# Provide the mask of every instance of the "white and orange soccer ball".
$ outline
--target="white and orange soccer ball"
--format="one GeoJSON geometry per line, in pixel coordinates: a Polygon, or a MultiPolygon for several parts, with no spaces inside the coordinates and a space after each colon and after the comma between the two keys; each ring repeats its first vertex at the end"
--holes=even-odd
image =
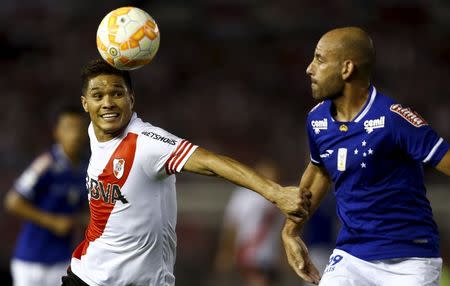
{"type": "Polygon", "coordinates": [[[155,21],[148,13],[141,9],[134,7],[122,7],[108,13],[103,19],[100,24],[97,31],[97,47],[99,52],[103,59],[116,68],[123,70],[131,70],[139,68],[149,63],[155,55],[159,47],[160,35],[158,27],[155,21]]]}

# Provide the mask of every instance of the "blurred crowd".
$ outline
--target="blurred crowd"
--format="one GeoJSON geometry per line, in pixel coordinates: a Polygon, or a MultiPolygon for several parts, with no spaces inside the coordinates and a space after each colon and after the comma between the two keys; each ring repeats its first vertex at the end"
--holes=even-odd
{"type": "MultiPolygon", "coordinates": [[[[0,10],[0,63],[2,67],[0,82],[2,109],[0,116],[0,127],[3,133],[0,143],[0,199],[10,187],[14,179],[35,155],[43,151],[50,143],[52,111],[63,102],[79,102],[80,92],[79,68],[87,61],[98,56],[95,44],[95,33],[100,20],[109,11],[123,5],[137,6],[145,10],[155,18],[161,31],[160,50],[150,65],[133,72],[138,114],[152,123],[209,149],[232,156],[249,163],[263,156],[276,160],[282,168],[281,180],[286,183],[295,183],[309,156],[305,131],[305,116],[315,103],[311,97],[309,81],[304,72],[311,59],[315,45],[321,34],[333,27],[356,25],[363,27],[373,36],[377,52],[376,72],[372,80],[380,91],[415,109],[446,139],[450,141],[450,99],[447,82],[450,78],[450,2],[443,0],[376,0],[372,1],[358,0],[347,1],[337,0],[311,1],[286,0],[272,1],[239,0],[145,1],[87,1],[65,0],[19,1],[7,0],[2,2],[0,10]]],[[[0,220],[0,232],[8,227],[12,233],[0,247],[0,265],[8,267],[9,252],[17,229],[17,223],[11,218],[0,220]]],[[[449,184],[448,179],[433,174],[431,181],[449,184]]]]}

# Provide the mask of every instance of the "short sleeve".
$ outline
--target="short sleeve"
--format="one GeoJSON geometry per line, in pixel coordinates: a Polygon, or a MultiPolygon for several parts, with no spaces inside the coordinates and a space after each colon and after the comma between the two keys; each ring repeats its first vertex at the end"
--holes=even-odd
{"type": "Polygon", "coordinates": [[[309,118],[308,116],[307,123],[307,127],[306,125],[308,140],[310,152],[310,159],[313,164],[318,165],[323,165],[323,163],[320,157],[320,153],[316,143],[314,139],[314,136],[313,131],[310,124],[308,124],[309,120],[309,118]]]}
{"type": "Polygon", "coordinates": [[[434,131],[422,117],[410,108],[404,107],[399,104],[395,104],[390,107],[392,114],[393,127],[392,131],[394,135],[395,141],[400,147],[404,151],[415,160],[421,161],[435,167],[440,161],[449,149],[449,144],[434,131]]]}
{"type": "Polygon", "coordinates": [[[14,184],[14,188],[19,194],[28,199],[31,200],[33,199],[35,195],[37,190],[37,186],[42,182],[45,175],[51,167],[53,161],[52,157],[50,153],[45,153],[34,160],[30,166],[18,177],[14,184]]]}
{"type": "Polygon", "coordinates": [[[160,128],[155,128],[151,130],[142,132],[144,143],[145,154],[144,163],[144,169],[153,171],[155,173],[160,173],[162,172],[168,175],[180,173],[184,165],[196,149],[198,147],[187,140],[178,137],[160,128]]]}

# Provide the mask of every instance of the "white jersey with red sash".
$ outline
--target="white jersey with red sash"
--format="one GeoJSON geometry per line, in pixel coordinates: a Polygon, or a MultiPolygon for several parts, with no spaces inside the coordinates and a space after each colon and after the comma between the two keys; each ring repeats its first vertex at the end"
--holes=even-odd
{"type": "Polygon", "coordinates": [[[87,177],[87,184],[91,216],[84,240],[74,251],[71,263],[71,271],[90,285],[174,285],[173,267],[175,262],[176,240],[175,228],[177,211],[174,173],[180,172],[187,160],[195,150],[196,146],[142,120],[133,114],[131,121],[123,133],[118,137],[106,142],[98,142],[93,130],[92,123],[89,129],[90,143],[92,152],[87,177]]]}

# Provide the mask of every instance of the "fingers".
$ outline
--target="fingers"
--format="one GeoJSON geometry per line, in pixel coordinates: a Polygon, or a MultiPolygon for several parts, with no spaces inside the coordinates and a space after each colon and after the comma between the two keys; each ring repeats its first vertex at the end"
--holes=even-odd
{"type": "Polygon", "coordinates": [[[309,283],[315,284],[319,284],[320,280],[320,274],[316,267],[309,261],[304,265],[300,265],[304,263],[298,263],[295,266],[291,265],[294,269],[296,273],[300,278],[309,283]]]}
{"type": "Polygon", "coordinates": [[[312,193],[308,190],[306,188],[302,188],[300,191],[301,202],[303,207],[305,207],[308,212],[309,212],[311,205],[311,203],[312,193]]]}

